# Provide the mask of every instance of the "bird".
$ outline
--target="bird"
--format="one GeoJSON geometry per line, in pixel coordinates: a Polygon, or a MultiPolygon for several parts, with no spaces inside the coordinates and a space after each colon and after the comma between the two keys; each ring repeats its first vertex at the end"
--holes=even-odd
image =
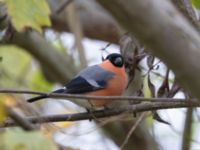
{"type": "MultiPolygon", "coordinates": [[[[81,94],[89,96],[119,96],[123,94],[126,88],[128,83],[128,79],[127,75],[125,71],[124,63],[124,59],[121,54],[115,53],[111,53],[104,59],[102,63],[95,65],[87,67],[79,72],[72,80],[67,83],[64,87],[54,91],[52,93],[73,94],[81,94]]],[[[104,99],[98,100],[94,99],[96,100],[89,100],[89,102],[92,106],[96,107],[105,106],[111,103],[112,101],[113,100],[104,99]]],[[[28,99],[27,101],[31,103],[45,98],[48,98],[48,95],[41,95],[28,99]]]]}

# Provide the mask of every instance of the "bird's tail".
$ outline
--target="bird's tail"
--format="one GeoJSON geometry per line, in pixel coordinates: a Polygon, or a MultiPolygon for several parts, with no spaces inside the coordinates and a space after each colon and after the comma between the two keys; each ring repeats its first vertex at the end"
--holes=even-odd
{"type": "Polygon", "coordinates": [[[45,98],[48,98],[48,95],[42,95],[38,96],[28,99],[27,102],[31,103],[45,98]]]}
{"type": "MultiPolygon", "coordinates": [[[[29,99],[26,101],[30,103],[43,99],[50,97],[47,95],[41,95],[39,96],[37,96],[29,99]]],[[[63,92],[67,93],[67,91],[66,87],[59,89],[52,92],[53,93],[65,93],[63,92]]]]}

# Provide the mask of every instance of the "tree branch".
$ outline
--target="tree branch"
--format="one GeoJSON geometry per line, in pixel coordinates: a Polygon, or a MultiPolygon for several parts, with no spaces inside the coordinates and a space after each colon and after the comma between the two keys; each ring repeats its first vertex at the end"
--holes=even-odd
{"type": "Polygon", "coordinates": [[[199,34],[193,27],[175,8],[170,1],[166,0],[161,1],[159,0],[134,0],[136,1],[128,0],[114,0],[116,1],[108,0],[98,0],[98,2],[112,14],[124,28],[131,32],[140,42],[145,44],[151,51],[163,61],[175,72],[177,79],[186,90],[194,96],[200,99],[200,82],[199,78],[200,72],[199,62],[200,54],[200,38],[199,34]]]}
{"type": "Polygon", "coordinates": [[[12,108],[7,107],[6,110],[8,114],[9,117],[13,119],[12,123],[13,121],[13,123],[18,125],[24,129],[24,130],[31,131],[36,129],[34,125],[32,125],[32,123],[27,119],[22,116],[18,113],[11,109],[12,108]]]}
{"type": "Polygon", "coordinates": [[[123,150],[125,146],[128,142],[128,141],[135,130],[144,118],[146,114],[147,113],[143,112],[136,121],[135,123],[134,121],[134,123],[127,135],[125,139],[120,147],[120,150],[123,150]]]}
{"type": "Polygon", "coordinates": [[[198,31],[200,30],[200,26],[198,21],[198,17],[197,19],[194,9],[192,7],[190,0],[172,0],[172,2],[182,13],[189,21],[190,19],[190,21],[194,26],[195,27],[196,27],[198,31]]]}
{"type": "Polygon", "coordinates": [[[14,31],[12,39],[8,42],[11,44],[15,44],[21,47],[34,56],[40,63],[43,70],[44,74],[47,78],[48,79],[52,81],[59,81],[60,83],[64,83],[68,80],[74,75],[76,71],[74,66],[73,65],[70,61],[69,56],[66,55],[65,57],[60,53],[56,51],[57,50],[53,47],[47,42],[45,40],[41,35],[33,31],[28,31],[24,33],[21,33],[15,32],[14,31]],[[72,65],[67,65],[70,64],[72,65]]]}
{"type": "MultiPolygon", "coordinates": [[[[107,117],[119,115],[123,113],[135,113],[149,111],[161,109],[183,108],[190,107],[200,107],[200,104],[196,102],[184,101],[180,102],[164,102],[146,103],[142,103],[134,105],[130,105],[117,108],[101,110],[89,112],[78,113],[72,114],[54,115],[40,116],[34,117],[30,117],[24,118],[27,120],[35,124],[38,123],[58,122],[63,121],[75,121],[86,120],[90,120],[98,118],[102,118],[107,117]]],[[[7,120],[2,126],[3,127],[14,126],[17,124],[11,120],[7,120]]]]}
{"type": "MultiPolygon", "coordinates": [[[[84,35],[90,38],[107,41],[114,43],[118,43],[118,41],[120,37],[121,32],[122,32],[119,26],[113,18],[94,0],[89,0],[85,1],[79,0],[75,0],[74,2],[76,5],[78,15],[80,19],[81,24],[83,28],[83,31],[84,35]]],[[[69,32],[69,27],[66,21],[66,15],[63,10],[58,16],[57,12],[59,5],[62,5],[61,2],[53,0],[48,0],[49,4],[50,5],[52,14],[51,17],[53,29],[58,31],[65,32],[69,32]]]]}
{"type": "Polygon", "coordinates": [[[191,146],[192,142],[191,144],[192,135],[193,136],[192,132],[193,116],[193,111],[195,111],[191,108],[188,108],[187,111],[186,115],[184,128],[182,138],[182,148],[180,149],[185,150],[190,150],[191,146]]]}

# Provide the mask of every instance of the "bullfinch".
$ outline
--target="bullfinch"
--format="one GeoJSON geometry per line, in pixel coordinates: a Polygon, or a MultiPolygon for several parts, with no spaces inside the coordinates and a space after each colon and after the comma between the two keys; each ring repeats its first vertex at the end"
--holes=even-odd
{"type": "MultiPolygon", "coordinates": [[[[128,81],[124,65],[124,60],[123,58],[120,54],[114,53],[107,55],[106,59],[104,59],[102,63],[88,67],[82,70],[68,83],[62,88],[52,92],[53,93],[59,93],[80,94],[92,96],[118,96],[122,95],[126,88],[128,81]]],[[[89,100],[90,104],[97,107],[104,106],[105,106],[113,101],[111,100],[89,100]]],[[[44,98],[48,98],[48,95],[43,95],[35,97],[34,97],[28,100],[28,102],[34,102],[44,98]]]]}

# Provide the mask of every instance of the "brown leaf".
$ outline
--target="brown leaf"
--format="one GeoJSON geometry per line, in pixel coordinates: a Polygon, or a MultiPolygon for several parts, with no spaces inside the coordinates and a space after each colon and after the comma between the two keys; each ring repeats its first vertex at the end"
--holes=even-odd
{"type": "Polygon", "coordinates": [[[151,55],[150,54],[147,58],[147,64],[150,69],[154,69],[152,68],[153,66],[153,62],[154,64],[155,57],[151,55]]]}
{"type": "Polygon", "coordinates": [[[168,95],[169,91],[169,82],[168,84],[169,76],[169,69],[167,69],[164,81],[163,82],[159,88],[157,93],[157,97],[166,97],[168,95]]]}
{"type": "Polygon", "coordinates": [[[171,89],[168,94],[167,97],[171,98],[175,96],[175,95],[181,88],[177,82],[176,83],[176,79],[173,84],[171,89]]]}
{"type": "Polygon", "coordinates": [[[172,125],[170,123],[166,121],[161,118],[157,111],[152,111],[152,113],[153,119],[161,123],[167,124],[168,125],[172,125]]]}

